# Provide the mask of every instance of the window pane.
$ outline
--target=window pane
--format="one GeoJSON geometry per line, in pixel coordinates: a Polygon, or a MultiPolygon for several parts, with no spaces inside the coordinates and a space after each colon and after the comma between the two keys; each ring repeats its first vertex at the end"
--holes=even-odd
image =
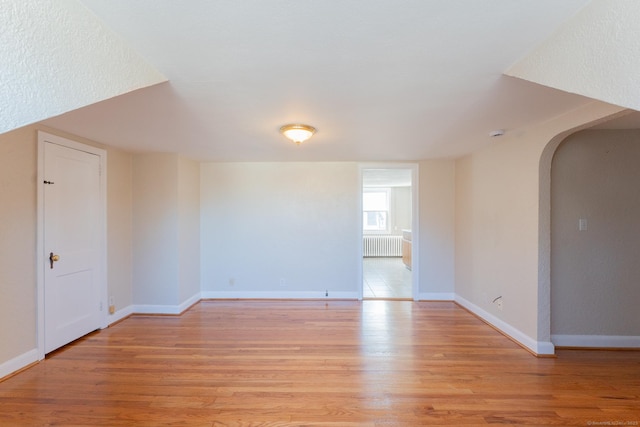
{"type": "Polygon", "coordinates": [[[387,226],[387,211],[369,211],[367,212],[363,212],[363,226],[364,230],[386,230],[387,226]]]}
{"type": "Polygon", "coordinates": [[[381,192],[363,192],[363,211],[388,211],[387,191],[381,192]]]}

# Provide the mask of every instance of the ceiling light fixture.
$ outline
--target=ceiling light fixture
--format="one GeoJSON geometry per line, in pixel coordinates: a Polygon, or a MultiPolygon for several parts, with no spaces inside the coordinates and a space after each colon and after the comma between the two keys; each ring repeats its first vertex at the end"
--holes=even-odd
{"type": "Polygon", "coordinates": [[[289,124],[281,127],[280,132],[286,137],[298,145],[303,142],[310,138],[317,130],[313,127],[308,125],[300,124],[289,124]]]}

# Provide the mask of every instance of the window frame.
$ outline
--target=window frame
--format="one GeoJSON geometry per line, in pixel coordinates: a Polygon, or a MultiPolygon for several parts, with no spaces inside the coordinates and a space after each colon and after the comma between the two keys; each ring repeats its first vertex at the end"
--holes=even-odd
{"type": "Polygon", "coordinates": [[[363,233],[366,234],[390,234],[391,210],[391,187],[368,187],[363,189],[362,196],[363,233]],[[364,195],[367,193],[385,193],[386,197],[386,210],[366,210],[365,208],[364,195]],[[367,228],[367,213],[373,213],[376,212],[381,212],[385,214],[385,228],[367,228]]]}

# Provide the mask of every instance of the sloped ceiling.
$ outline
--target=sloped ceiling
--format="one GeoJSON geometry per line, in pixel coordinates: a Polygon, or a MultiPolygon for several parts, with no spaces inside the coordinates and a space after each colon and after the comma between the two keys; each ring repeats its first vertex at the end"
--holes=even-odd
{"type": "Polygon", "coordinates": [[[613,104],[640,111],[640,38],[638,33],[640,18],[640,3],[636,0],[593,0],[590,4],[567,22],[554,35],[509,69],[506,74],[551,87],[601,100],[613,104]]]}
{"type": "Polygon", "coordinates": [[[131,46],[103,25],[96,16],[74,0],[58,0],[54,2],[44,2],[37,0],[0,0],[0,134],[4,132],[91,104],[138,89],[166,81],[165,77],[133,50],[131,46]]]}
{"type": "Polygon", "coordinates": [[[504,71],[532,51],[586,5],[588,0],[355,0],[333,1],[299,0],[191,0],[179,3],[171,0],[81,0],[92,11],[170,81],[120,96],[44,121],[47,125],[105,143],[139,151],[171,151],[201,160],[218,161],[338,161],[342,160],[375,161],[414,160],[438,157],[457,157],[490,143],[489,131],[500,128],[510,131],[552,118],[593,100],[504,75],[504,71]],[[314,125],[319,131],[309,142],[298,147],[284,139],[278,132],[280,126],[294,121],[314,125]]]}

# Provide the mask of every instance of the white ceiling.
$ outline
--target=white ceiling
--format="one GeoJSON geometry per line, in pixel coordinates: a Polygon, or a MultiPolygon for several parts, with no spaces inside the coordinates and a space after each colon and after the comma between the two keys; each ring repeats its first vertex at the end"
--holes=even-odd
{"type": "Polygon", "coordinates": [[[44,121],[47,125],[101,142],[138,151],[168,151],[207,161],[394,161],[460,156],[490,142],[489,131],[499,128],[509,131],[543,121],[591,101],[586,98],[502,75],[506,69],[551,35],[564,22],[586,4],[589,0],[188,0],[80,0],[170,80],[44,121]],[[296,146],[277,133],[281,125],[295,121],[315,126],[319,130],[309,142],[296,146]]]}

